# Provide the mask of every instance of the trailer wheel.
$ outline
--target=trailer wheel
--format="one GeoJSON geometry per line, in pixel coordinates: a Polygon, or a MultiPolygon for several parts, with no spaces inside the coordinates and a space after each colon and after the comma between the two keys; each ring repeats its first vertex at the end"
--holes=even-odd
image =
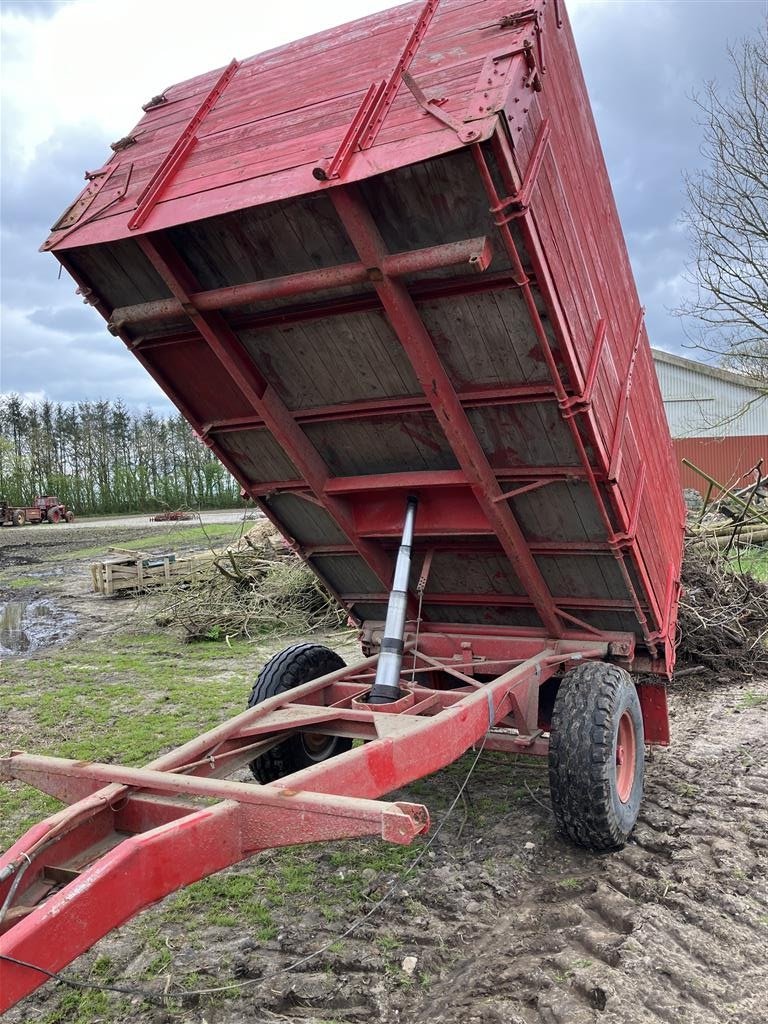
{"type": "Polygon", "coordinates": [[[17,509],[13,514],[12,518],[12,522],[14,526],[24,526],[26,522],[26,515],[23,509],[17,509]]]}
{"type": "MultiPolygon", "coordinates": [[[[252,707],[275,695],[286,691],[343,667],[345,663],[338,654],[319,644],[304,643],[294,645],[273,656],[262,669],[253,688],[248,704],[252,707]]],[[[306,733],[293,736],[253,760],[250,765],[254,777],[261,783],[267,783],[328,759],[351,748],[352,739],[306,733]]]]}
{"type": "Polygon", "coordinates": [[[600,662],[587,662],[566,673],[559,686],[551,721],[549,757],[549,776],[552,805],[559,830],[577,844],[593,850],[615,849],[624,845],[637,820],[643,791],[644,771],[644,737],[641,709],[636,689],[630,675],[620,667],[600,662]]]}

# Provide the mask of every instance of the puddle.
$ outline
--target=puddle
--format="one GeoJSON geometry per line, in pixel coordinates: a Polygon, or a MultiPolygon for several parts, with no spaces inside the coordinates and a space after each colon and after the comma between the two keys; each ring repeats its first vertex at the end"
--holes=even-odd
{"type": "Polygon", "coordinates": [[[76,615],[72,612],[65,611],[54,601],[48,598],[18,599],[0,602],[0,657],[31,652],[65,641],[71,634],[76,622],[76,615]]]}

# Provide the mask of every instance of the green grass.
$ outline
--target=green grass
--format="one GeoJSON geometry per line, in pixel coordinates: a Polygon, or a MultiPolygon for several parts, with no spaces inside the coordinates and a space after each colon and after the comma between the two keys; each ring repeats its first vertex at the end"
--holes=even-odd
{"type": "Polygon", "coordinates": [[[748,708],[764,707],[768,705],[768,693],[757,693],[753,691],[746,691],[742,697],[740,703],[741,707],[748,708]]]}
{"type": "MultiPolygon", "coordinates": [[[[55,650],[42,657],[14,660],[12,673],[0,673],[0,720],[12,715],[14,729],[4,729],[3,746],[78,759],[113,761],[133,766],[145,765],[165,749],[176,746],[244,709],[255,672],[270,652],[236,640],[225,646],[213,643],[183,645],[171,635],[117,635],[108,641],[55,650]]],[[[0,847],[7,845],[16,834],[59,805],[27,787],[4,786],[0,788],[0,847]]]]}
{"type": "Polygon", "coordinates": [[[748,572],[758,579],[768,583],[768,549],[764,548],[759,549],[751,548],[732,556],[729,560],[735,572],[748,572]]]}
{"type": "Polygon", "coordinates": [[[583,888],[585,884],[585,879],[578,877],[569,877],[557,881],[557,887],[564,890],[575,890],[583,888]]]}
{"type": "Polygon", "coordinates": [[[5,588],[10,589],[24,589],[32,587],[37,587],[41,586],[43,582],[39,577],[25,576],[13,576],[2,574],[0,577],[0,585],[5,588]]]}
{"type": "Polygon", "coordinates": [[[149,531],[140,538],[122,542],[118,545],[107,544],[55,553],[46,561],[71,561],[99,556],[108,552],[110,547],[115,546],[125,550],[136,551],[171,550],[175,547],[186,545],[208,546],[210,541],[235,542],[240,536],[242,531],[238,524],[217,524],[168,530],[149,531]]]}

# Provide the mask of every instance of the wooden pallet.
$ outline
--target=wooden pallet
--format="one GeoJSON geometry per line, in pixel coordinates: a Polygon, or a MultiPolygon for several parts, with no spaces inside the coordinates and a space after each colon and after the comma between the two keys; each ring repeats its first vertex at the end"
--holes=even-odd
{"type": "Polygon", "coordinates": [[[182,578],[194,577],[212,560],[210,552],[182,557],[178,557],[175,553],[151,554],[130,552],[132,553],[91,564],[91,570],[94,592],[109,596],[129,591],[141,591],[154,588],[182,578]]]}

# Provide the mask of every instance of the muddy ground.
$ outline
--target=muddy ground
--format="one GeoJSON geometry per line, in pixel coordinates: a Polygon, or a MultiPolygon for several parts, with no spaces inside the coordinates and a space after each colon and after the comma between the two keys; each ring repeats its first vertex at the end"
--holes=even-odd
{"type": "Polygon", "coordinates": [[[109,556],[112,549],[128,544],[136,553],[140,549],[149,553],[202,550],[211,545],[223,545],[235,540],[253,524],[253,513],[231,510],[197,513],[192,520],[176,523],[156,523],[147,515],[78,519],[71,524],[39,524],[20,527],[0,526],[0,656],[43,649],[50,644],[107,634],[135,616],[130,602],[100,601],[92,592],[90,565],[109,556]]]}
{"type": "MultiPolygon", "coordinates": [[[[545,766],[481,752],[464,792],[447,819],[445,815],[475,762],[474,754],[397,795],[430,806],[435,837],[405,850],[370,841],[333,844],[264,855],[169,899],[106,938],[67,970],[68,976],[134,989],[133,995],[70,992],[49,983],[8,1015],[9,1024],[191,1021],[212,1024],[412,1022],[416,1024],[625,1024],[636,1022],[764,1024],[768,1008],[768,682],[753,678],[721,680],[701,673],[671,684],[672,748],[654,753],[647,765],[646,795],[638,826],[625,850],[599,856],[579,850],[557,837],[549,804],[545,766]],[[323,949],[296,969],[286,971],[296,960],[323,949]],[[236,983],[224,993],[193,993],[236,983]]],[[[11,554],[20,575],[42,572],[40,587],[78,620],[60,648],[78,650],[85,631],[99,629],[103,642],[116,625],[116,605],[87,594],[87,558],[49,565],[49,535],[36,534],[21,551],[1,533],[0,555],[11,554]]],[[[244,677],[254,670],[261,652],[239,662],[244,677]]],[[[233,673],[230,663],[211,672],[212,684],[233,673]]],[[[0,675],[9,681],[21,660],[10,658],[0,675]]],[[[22,658],[27,673],[42,650],[22,658]]],[[[179,646],[179,673],[184,673],[185,653],[179,646]]]]}

